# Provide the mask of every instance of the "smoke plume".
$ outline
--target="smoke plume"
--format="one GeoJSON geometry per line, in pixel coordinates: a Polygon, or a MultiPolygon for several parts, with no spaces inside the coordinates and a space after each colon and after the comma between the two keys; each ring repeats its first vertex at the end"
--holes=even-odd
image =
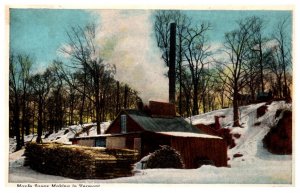
{"type": "Polygon", "coordinates": [[[144,102],[148,102],[150,100],[168,101],[168,80],[166,76],[167,70],[161,57],[161,54],[155,43],[150,15],[150,11],[144,10],[102,10],[97,12],[100,16],[100,23],[97,30],[97,44],[101,46],[101,55],[108,63],[115,64],[117,69],[115,77],[118,80],[127,84],[132,88],[138,91],[139,95],[144,102]]]}

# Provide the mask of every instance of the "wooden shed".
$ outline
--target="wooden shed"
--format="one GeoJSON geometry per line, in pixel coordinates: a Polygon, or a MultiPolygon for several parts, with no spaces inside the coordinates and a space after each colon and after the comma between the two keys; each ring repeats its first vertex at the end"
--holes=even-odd
{"type": "Polygon", "coordinates": [[[142,157],[160,148],[160,145],[168,145],[179,151],[183,158],[186,168],[196,168],[203,164],[209,163],[219,167],[222,166],[227,166],[227,146],[225,141],[221,137],[208,134],[185,121],[182,117],[176,116],[175,107],[173,104],[150,101],[149,106],[143,109],[135,110],[131,109],[121,111],[117,117],[108,128],[104,134],[109,134],[106,138],[106,146],[112,148],[122,148],[135,149],[139,151],[141,157],[142,157]]]}

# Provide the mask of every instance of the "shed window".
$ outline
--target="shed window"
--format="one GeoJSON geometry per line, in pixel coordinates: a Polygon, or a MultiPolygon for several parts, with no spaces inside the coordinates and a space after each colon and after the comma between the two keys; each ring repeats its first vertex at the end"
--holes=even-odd
{"type": "Polygon", "coordinates": [[[121,133],[126,133],[127,131],[127,116],[125,115],[121,115],[121,133]]]}
{"type": "Polygon", "coordinates": [[[98,147],[106,147],[106,138],[98,138],[100,139],[96,139],[95,142],[95,146],[98,147]]]}

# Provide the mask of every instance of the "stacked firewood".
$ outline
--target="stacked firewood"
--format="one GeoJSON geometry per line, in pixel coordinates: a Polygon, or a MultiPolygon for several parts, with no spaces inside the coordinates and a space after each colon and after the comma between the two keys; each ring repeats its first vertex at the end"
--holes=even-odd
{"type": "Polygon", "coordinates": [[[26,147],[25,155],[26,157],[25,163],[33,169],[46,174],[57,175],[76,179],[99,178],[107,178],[124,176],[128,176],[131,172],[133,163],[136,161],[137,154],[138,153],[132,150],[120,149],[121,150],[91,147],[87,147],[49,143],[44,144],[28,143],[26,147]],[[120,170],[125,174],[113,175],[115,170],[116,171],[120,170]],[[110,173],[106,172],[108,169],[110,173]],[[114,167],[122,167],[120,168],[116,168],[114,167]]]}
{"type": "Polygon", "coordinates": [[[151,153],[149,158],[147,162],[146,163],[146,168],[176,168],[180,169],[184,168],[184,165],[183,160],[179,152],[175,150],[175,149],[171,147],[166,145],[162,145],[160,149],[157,150],[153,153],[151,153]]]}

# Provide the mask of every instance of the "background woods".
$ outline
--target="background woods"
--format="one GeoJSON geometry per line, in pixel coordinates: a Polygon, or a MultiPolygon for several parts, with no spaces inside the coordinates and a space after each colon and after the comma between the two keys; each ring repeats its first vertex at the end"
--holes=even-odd
{"type": "Polygon", "coordinates": [[[269,93],[275,98],[280,98],[289,99],[291,96],[290,90],[291,86],[291,63],[290,46],[291,41],[288,37],[286,30],[288,26],[286,19],[280,20],[274,27],[274,33],[266,35],[264,31],[268,22],[259,17],[254,16],[243,19],[236,22],[236,28],[224,34],[223,43],[216,50],[209,37],[209,32],[215,28],[208,21],[192,21],[194,19],[179,11],[167,11],[163,10],[155,12],[155,20],[154,27],[157,44],[161,51],[165,64],[169,66],[169,23],[174,22],[177,24],[176,44],[177,52],[176,59],[177,63],[176,68],[176,79],[177,89],[176,91],[178,112],[183,116],[187,116],[195,115],[224,107],[233,106],[234,114],[233,120],[235,126],[239,126],[238,108],[242,104],[244,105],[250,102],[255,102],[259,98],[269,93]],[[285,83],[286,77],[290,77],[289,83],[285,83]]]}

